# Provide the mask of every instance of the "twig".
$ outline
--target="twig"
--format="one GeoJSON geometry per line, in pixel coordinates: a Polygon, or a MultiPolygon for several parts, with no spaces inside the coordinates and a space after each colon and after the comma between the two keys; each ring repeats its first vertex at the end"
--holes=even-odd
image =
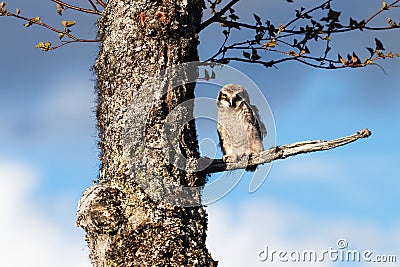
{"type": "MultiPolygon", "coordinates": [[[[336,69],[350,67],[364,67],[371,64],[378,65],[370,62],[385,57],[378,57],[362,63],[354,63],[344,64],[338,60],[329,59],[328,55],[331,50],[329,37],[335,34],[354,31],[358,29],[360,30],[379,31],[400,28],[400,26],[370,27],[366,24],[384,11],[389,9],[398,7],[399,0],[397,0],[383,7],[368,18],[358,27],[353,27],[353,25],[341,26],[341,28],[329,29],[320,33],[313,32],[314,36],[308,37],[304,29],[297,30],[293,29],[286,29],[291,25],[313,12],[320,9],[325,9],[332,0],[328,0],[323,3],[309,10],[300,12],[297,17],[288,22],[284,27],[283,34],[272,35],[265,38],[248,40],[227,45],[228,37],[227,35],[220,49],[216,53],[205,61],[209,61],[225,63],[229,61],[234,61],[249,62],[263,65],[269,67],[274,65],[279,62],[294,60],[298,61],[309,66],[324,69],[336,69]],[[260,44],[261,41],[270,41],[274,39],[280,44],[284,44],[288,46],[292,49],[299,49],[301,52],[305,50],[309,40],[316,39],[322,39],[327,40],[325,50],[323,55],[319,57],[309,56],[305,55],[290,57],[280,61],[269,61],[240,59],[239,57],[226,57],[229,51],[236,50],[248,50],[246,49],[260,50],[266,47],[254,47],[255,44],[260,44]],[[304,36],[305,40],[292,44],[285,41],[288,37],[304,36]],[[326,61],[330,65],[323,65],[326,61]],[[319,63],[312,63],[309,61],[315,61],[319,63]],[[320,36],[325,33],[324,37],[320,36]],[[326,35],[329,38],[325,39],[326,35]]],[[[270,31],[269,27],[261,25],[255,25],[234,21],[226,21],[219,17],[214,16],[212,22],[223,22],[229,30],[233,28],[242,29],[240,28],[259,31],[270,31]]],[[[266,49],[266,50],[273,52],[290,55],[290,51],[280,51],[272,49],[266,49]]],[[[311,30],[315,31],[322,30],[314,27],[311,30]]]]}
{"type": "Polygon", "coordinates": [[[98,10],[85,9],[83,8],[68,4],[62,1],[58,0],[50,0],[53,2],[61,5],[68,8],[82,12],[92,14],[101,15],[101,12],[98,10]]]}
{"type": "Polygon", "coordinates": [[[71,39],[70,41],[63,41],[63,43],[59,45],[49,48],[49,50],[53,50],[60,47],[70,43],[79,42],[85,43],[86,42],[98,42],[101,40],[97,39],[81,39],[64,30],[60,30],[53,27],[45,23],[40,20],[38,21],[33,20],[35,19],[25,17],[17,14],[12,13],[7,11],[4,15],[5,16],[11,16],[29,22],[29,23],[38,25],[48,29],[51,31],[58,33],[62,33],[63,34],[71,39]]]}
{"type": "Polygon", "coordinates": [[[97,7],[93,2],[92,0],[88,0],[91,5],[95,11],[99,11],[97,7]]]}
{"type": "Polygon", "coordinates": [[[329,0],[327,1],[322,4],[307,11],[303,13],[298,17],[295,18],[287,23],[284,27],[286,28],[295,22],[300,19],[305,15],[307,15],[319,9],[321,9],[325,7],[328,3],[332,2],[332,0],[329,0]]]}
{"type": "Polygon", "coordinates": [[[7,11],[4,15],[5,16],[11,16],[30,22],[28,23],[39,25],[48,29],[54,32],[58,33],[62,33],[64,34],[73,40],[77,40],[80,39],[67,32],[63,30],[59,30],[41,21],[42,20],[36,21],[32,19],[16,14],[12,13],[7,11]]]}
{"type": "Polygon", "coordinates": [[[105,3],[101,0],[96,0],[97,3],[104,8],[107,6],[106,3],[105,3]]]}
{"type": "Polygon", "coordinates": [[[73,43],[74,43],[78,42],[83,43],[100,42],[100,39],[78,39],[76,40],[64,41],[60,44],[49,48],[49,50],[54,50],[68,44],[73,43]]]}
{"type": "Polygon", "coordinates": [[[364,129],[354,134],[340,138],[332,140],[327,141],[321,140],[307,141],[284,145],[272,148],[264,151],[252,157],[248,162],[244,161],[245,162],[231,163],[225,162],[221,159],[216,159],[203,171],[208,174],[226,171],[240,169],[244,169],[249,166],[267,163],[280,159],[284,159],[288,157],[306,153],[314,152],[319,151],[328,150],[351,143],[359,139],[370,137],[371,133],[368,129],[364,129]]]}
{"type": "Polygon", "coordinates": [[[232,61],[243,62],[248,63],[259,64],[264,66],[265,67],[271,67],[275,65],[286,61],[294,60],[297,58],[295,57],[289,57],[283,58],[276,60],[264,61],[247,59],[243,58],[234,57],[230,57],[228,58],[223,58],[216,60],[211,61],[213,62],[222,63],[232,61]]]}
{"type": "Polygon", "coordinates": [[[396,0],[398,1],[395,1],[392,3],[388,5],[386,9],[383,9],[383,8],[378,11],[365,21],[364,26],[367,24],[373,19],[377,16],[382,12],[387,10],[392,7],[395,7],[395,3],[396,5],[400,0],[396,0]]]}
{"type": "Polygon", "coordinates": [[[225,46],[229,38],[229,37],[231,30],[232,29],[228,28],[228,32],[225,36],[225,38],[218,51],[211,57],[207,60],[205,61],[210,61],[216,58],[216,56],[217,56],[222,53],[222,58],[226,57],[225,56],[225,51],[226,53],[227,49],[225,46]]]}
{"type": "Polygon", "coordinates": [[[219,11],[215,13],[212,17],[202,23],[201,24],[197,30],[197,34],[198,33],[207,27],[211,24],[215,22],[218,22],[221,17],[222,16],[235,4],[241,0],[231,0],[226,6],[219,11]]]}

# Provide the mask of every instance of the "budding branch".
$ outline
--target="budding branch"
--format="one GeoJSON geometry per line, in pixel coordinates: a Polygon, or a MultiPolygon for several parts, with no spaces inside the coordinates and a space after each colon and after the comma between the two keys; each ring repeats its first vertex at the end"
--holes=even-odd
{"type": "Polygon", "coordinates": [[[234,162],[225,162],[221,159],[216,159],[203,171],[208,174],[219,172],[241,169],[243,169],[249,166],[267,163],[280,159],[284,159],[291,156],[313,152],[327,150],[346,145],[360,139],[369,137],[372,133],[367,129],[363,129],[352,135],[332,140],[318,140],[306,141],[274,147],[252,156],[248,161],[234,162]]]}

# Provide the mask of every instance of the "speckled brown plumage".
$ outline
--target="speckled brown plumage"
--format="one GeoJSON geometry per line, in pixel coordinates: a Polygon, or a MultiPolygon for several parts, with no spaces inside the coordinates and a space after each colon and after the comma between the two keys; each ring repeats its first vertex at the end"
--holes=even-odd
{"type": "MultiPolygon", "coordinates": [[[[218,117],[218,133],[224,161],[229,162],[247,161],[251,155],[258,154],[264,150],[263,143],[263,138],[266,134],[266,129],[259,115],[257,107],[250,104],[249,96],[245,88],[237,84],[227,84],[222,87],[218,95],[217,103],[218,117]]],[[[252,171],[256,171],[257,165],[253,166],[248,166],[245,170],[252,171]]]]}

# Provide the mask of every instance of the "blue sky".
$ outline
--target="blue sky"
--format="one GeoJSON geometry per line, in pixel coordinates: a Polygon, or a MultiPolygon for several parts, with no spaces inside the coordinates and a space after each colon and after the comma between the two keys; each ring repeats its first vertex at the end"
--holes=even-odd
{"type": "MultiPolygon", "coordinates": [[[[387,74],[376,67],[332,71],[316,70],[297,63],[288,63],[269,69],[243,64],[231,64],[258,85],[268,102],[274,116],[277,145],[312,139],[334,139],[368,127],[373,132],[371,137],[334,150],[299,156],[275,162],[266,180],[255,193],[248,194],[250,176],[245,175],[234,189],[223,198],[208,207],[210,223],[209,227],[208,246],[214,258],[220,261],[220,266],[262,266],[267,263],[258,260],[256,253],[267,245],[274,249],[311,249],[320,250],[335,246],[338,238],[346,238],[351,249],[372,250],[378,254],[395,254],[400,262],[400,215],[398,205],[400,183],[398,169],[400,158],[398,151],[400,100],[399,82],[400,60],[394,59],[380,62],[387,74]]],[[[81,194],[97,176],[98,168],[94,109],[93,74],[90,69],[94,62],[97,51],[97,44],[73,44],[49,53],[44,53],[34,48],[36,42],[50,40],[55,43],[58,36],[43,29],[22,27],[22,22],[9,18],[0,18],[1,53],[0,74],[0,200],[1,222],[0,255],[7,266],[89,266],[83,231],[74,226],[76,206],[81,194]],[[25,251],[25,257],[20,257],[20,251],[25,251]]],[[[395,52],[400,40],[398,31],[374,34],[362,33],[346,34],[332,41],[343,55],[357,47],[374,46],[373,37],[379,36],[386,48],[395,52]]],[[[236,9],[240,18],[252,20],[251,10],[257,10],[257,14],[278,23],[287,21],[292,14],[291,6],[281,1],[274,3],[260,1],[250,4],[240,3],[236,9]]],[[[6,6],[12,9],[17,6],[28,16],[40,16],[46,21],[59,23],[53,4],[12,1],[6,6]]],[[[362,14],[368,15],[380,8],[381,1],[370,1],[368,5],[360,0],[350,2],[337,0],[333,7],[343,9],[343,15],[361,18],[362,14]]],[[[217,27],[211,27],[200,35],[200,55],[204,59],[217,48],[220,40],[217,27]]],[[[88,36],[96,36],[95,16],[84,16],[71,12],[65,12],[65,18],[79,21],[73,31],[88,36]]],[[[215,136],[215,123],[199,128],[199,136],[215,136]]],[[[218,88],[207,92],[196,90],[198,96],[216,96],[218,88]]],[[[314,266],[345,266],[338,263],[324,262],[314,266]]],[[[371,265],[372,266],[399,266],[399,263],[371,265]]],[[[290,263],[274,263],[273,266],[284,266],[290,263]]],[[[376,21],[384,23],[388,14],[376,21]]],[[[308,7],[317,1],[306,0],[308,7]]],[[[240,32],[237,38],[244,37],[240,32]]],[[[362,266],[353,263],[349,266],[362,266]]]]}

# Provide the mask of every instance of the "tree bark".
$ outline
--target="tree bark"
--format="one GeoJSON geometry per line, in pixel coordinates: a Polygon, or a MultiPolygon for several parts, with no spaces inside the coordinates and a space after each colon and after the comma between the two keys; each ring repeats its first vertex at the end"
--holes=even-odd
{"type": "MultiPolygon", "coordinates": [[[[125,0],[109,1],[98,24],[101,41],[99,54],[94,67],[97,79],[98,105],[97,113],[101,167],[98,182],[84,192],[79,204],[77,224],[86,231],[86,238],[90,251],[90,258],[94,266],[216,266],[217,262],[212,259],[205,245],[207,225],[207,214],[202,206],[177,205],[167,199],[175,197],[178,189],[184,186],[200,186],[205,184],[207,178],[201,173],[186,173],[185,168],[177,168],[177,158],[171,151],[171,147],[178,150],[186,159],[199,158],[197,137],[193,121],[186,123],[182,129],[168,128],[168,134],[178,138],[165,138],[165,120],[172,110],[184,101],[194,98],[194,84],[183,84],[177,87],[173,87],[173,81],[155,81],[150,78],[162,72],[170,72],[170,78],[177,75],[167,67],[184,62],[198,61],[197,47],[199,42],[196,32],[200,24],[204,4],[204,0],[160,0],[156,1],[144,0],[135,1],[125,0]]],[[[193,106],[188,105],[175,120],[184,120],[192,116],[193,106]]],[[[200,196],[198,192],[186,197],[197,203],[200,196]]]]}

